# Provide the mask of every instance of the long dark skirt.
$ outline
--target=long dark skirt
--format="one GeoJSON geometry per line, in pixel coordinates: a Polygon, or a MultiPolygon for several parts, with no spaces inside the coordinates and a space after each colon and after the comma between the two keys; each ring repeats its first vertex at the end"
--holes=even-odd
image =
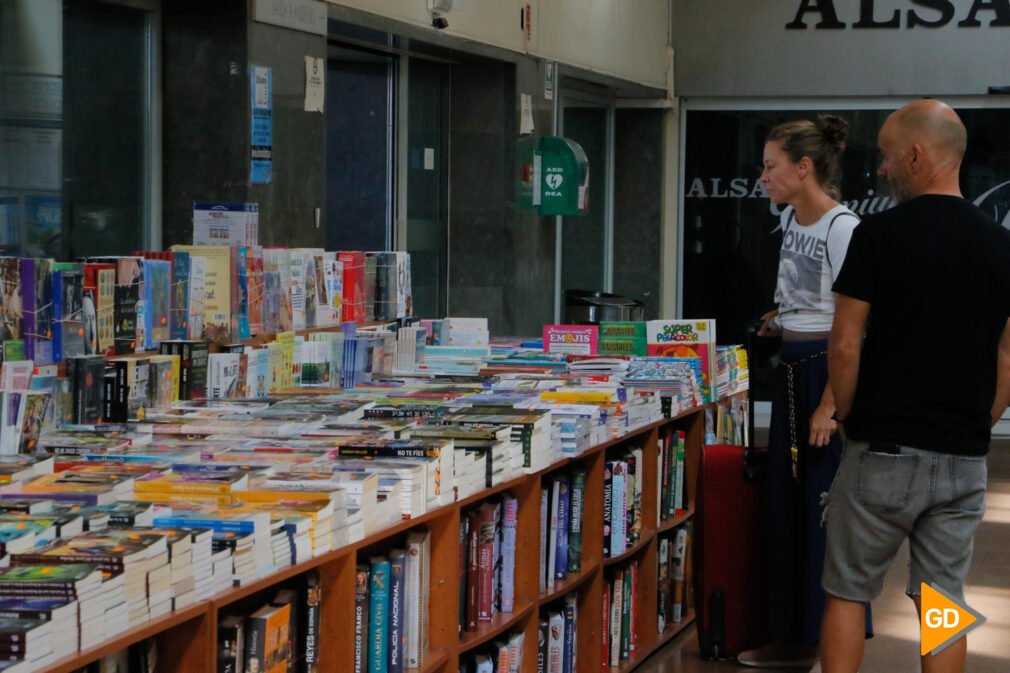
{"type": "MultiPolygon", "coordinates": [[[[767,567],[769,626],[775,641],[816,645],[819,641],[825,598],[821,583],[827,530],[821,525],[822,512],[821,495],[829,490],[841,460],[842,442],[836,433],[827,447],[811,448],[808,443],[810,418],[819,404],[828,380],[826,339],[802,342],[783,342],[776,380],[769,439],[767,498],[767,567]],[[790,448],[792,444],[790,429],[788,371],[791,366],[793,371],[793,393],[797,444],[799,448],[798,479],[794,478],[790,448]]],[[[872,619],[867,605],[866,637],[872,637],[872,619]]]]}

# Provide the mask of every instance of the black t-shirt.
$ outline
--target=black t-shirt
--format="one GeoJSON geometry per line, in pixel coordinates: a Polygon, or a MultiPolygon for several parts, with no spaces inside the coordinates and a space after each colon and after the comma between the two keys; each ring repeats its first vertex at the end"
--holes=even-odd
{"type": "Polygon", "coordinates": [[[854,231],[842,270],[833,288],[836,293],[868,302],[871,307],[852,410],[844,424],[849,436],[859,441],[881,441],[951,454],[976,455],[987,454],[990,438],[990,413],[995,394],[998,342],[1010,314],[1010,234],[971,202],[952,196],[924,195],[865,219],[854,231]]]}

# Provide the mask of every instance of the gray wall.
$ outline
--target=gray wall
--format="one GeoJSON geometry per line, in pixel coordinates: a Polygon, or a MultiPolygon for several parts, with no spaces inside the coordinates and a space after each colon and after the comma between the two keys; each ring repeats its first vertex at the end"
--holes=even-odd
{"type": "Polygon", "coordinates": [[[326,41],[322,37],[250,21],[245,0],[222,0],[211,3],[195,0],[175,0],[164,5],[163,155],[164,189],[163,246],[192,242],[192,201],[204,199],[219,201],[252,201],[260,203],[260,242],[265,245],[322,246],[324,230],[315,228],[315,208],[325,209],[325,122],[322,114],[304,112],[304,55],[325,56],[326,41]],[[248,67],[250,63],[273,68],[273,182],[265,185],[249,184],[250,99],[248,67]]]}
{"type": "MultiPolygon", "coordinates": [[[[909,27],[913,14],[924,21],[938,22],[945,18],[941,11],[907,0],[673,0],[673,43],[675,51],[675,88],[677,96],[844,96],[963,95],[986,94],[989,86],[1010,86],[1010,2],[1004,0],[940,0],[929,4],[952,8],[948,24],[937,28],[921,24],[909,27]],[[873,8],[873,23],[889,23],[897,11],[898,27],[858,27],[862,5],[873,8]],[[794,22],[801,7],[821,9],[804,14],[805,29],[787,29],[785,25],[794,22]],[[841,27],[818,29],[816,23],[831,20],[831,9],[841,27]],[[980,23],[978,27],[958,26],[970,18],[980,23]]],[[[869,25],[869,17],[864,15],[862,24],[869,25]]]]}

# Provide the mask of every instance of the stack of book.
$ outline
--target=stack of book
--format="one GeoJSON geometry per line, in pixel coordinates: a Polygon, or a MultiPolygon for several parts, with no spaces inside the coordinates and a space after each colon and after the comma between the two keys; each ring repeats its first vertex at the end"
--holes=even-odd
{"type": "Polygon", "coordinates": [[[716,386],[718,399],[724,399],[731,396],[749,389],[749,370],[747,352],[743,346],[737,345],[721,346],[716,348],[716,386]]]}
{"type": "Polygon", "coordinates": [[[642,532],[642,483],[645,466],[643,464],[643,453],[640,447],[621,452],[605,462],[603,510],[604,526],[604,559],[620,556],[640,539],[642,532]]]}
{"type": "Polygon", "coordinates": [[[468,631],[476,630],[479,623],[491,621],[499,612],[511,613],[515,606],[516,529],[518,514],[518,499],[507,493],[500,501],[486,501],[476,508],[466,511],[460,522],[460,567],[466,570],[461,575],[460,600],[459,611],[461,630],[468,631]]]}
{"type": "Polygon", "coordinates": [[[543,480],[544,486],[541,491],[540,512],[540,563],[539,584],[541,593],[552,590],[556,581],[566,579],[567,575],[582,572],[582,548],[583,508],[586,473],[582,470],[574,470],[570,473],[554,475],[543,480]]]}
{"type": "Polygon", "coordinates": [[[424,531],[415,531],[408,534],[404,548],[391,550],[388,555],[371,557],[368,563],[357,566],[354,612],[354,673],[370,671],[387,671],[392,672],[421,667],[424,663],[428,648],[428,602],[430,547],[430,534],[424,531]]]}
{"type": "Polygon", "coordinates": [[[37,613],[27,613],[34,619],[45,613],[69,628],[60,631],[61,639],[67,641],[54,648],[61,651],[65,648],[71,651],[91,647],[101,642],[107,637],[105,620],[106,604],[112,597],[108,595],[109,586],[103,585],[102,572],[95,564],[66,564],[46,565],[40,564],[5,568],[0,571],[0,601],[17,609],[39,608],[37,613]]]}
{"type": "Polygon", "coordinates": [[[510,632],[479,651],[463,657],[460,663],[460,672],[465,673],[521,673],[525,639],[525,632],[510,632]]]}
{"type": "Polygon", "coordinates": [[[603,624],[602,633],[607,635],[603,640],[602,660],[612,666],[618,666],[621,662],[626,661],[636,653],[638,646],[638,600],[639,563],[636,559],[621,567],[614,569],[604,583],[602,612],[603,624]]]}
{"type": "Polygon", "coordinates": [[[577,662],[577,595],[567,594],[558,609],[548,609],[539,622],[538,637],[538,669],[550,673],[573,673],[579,670],[577,662]]]}
{"type": "Polygon", "coordinates": [[[659,538],[658,549],[657,584],[658,593],[657,604],[657,620],[658,630],[661,635],[668,625],[682,622],[689,608],[690,602],[689,590],[690,581],[689,572],[691,553],[691,523],[687,522],[667,535],[659,538]]]}

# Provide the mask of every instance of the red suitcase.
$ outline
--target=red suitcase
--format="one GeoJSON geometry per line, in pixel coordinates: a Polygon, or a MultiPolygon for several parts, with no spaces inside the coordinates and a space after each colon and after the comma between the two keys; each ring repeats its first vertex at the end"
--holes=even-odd
{"type": "Polygon", "coordinates": [[[742,446],[712,445],[703,447],[697,497],[698,508],[695,517],[697,529],[694,568],[697,624],[701,654],[707,660],[734,657],[740,652],[766,643],[764,599],[763,506],[763,481],[756,455],[742,446]]]}

